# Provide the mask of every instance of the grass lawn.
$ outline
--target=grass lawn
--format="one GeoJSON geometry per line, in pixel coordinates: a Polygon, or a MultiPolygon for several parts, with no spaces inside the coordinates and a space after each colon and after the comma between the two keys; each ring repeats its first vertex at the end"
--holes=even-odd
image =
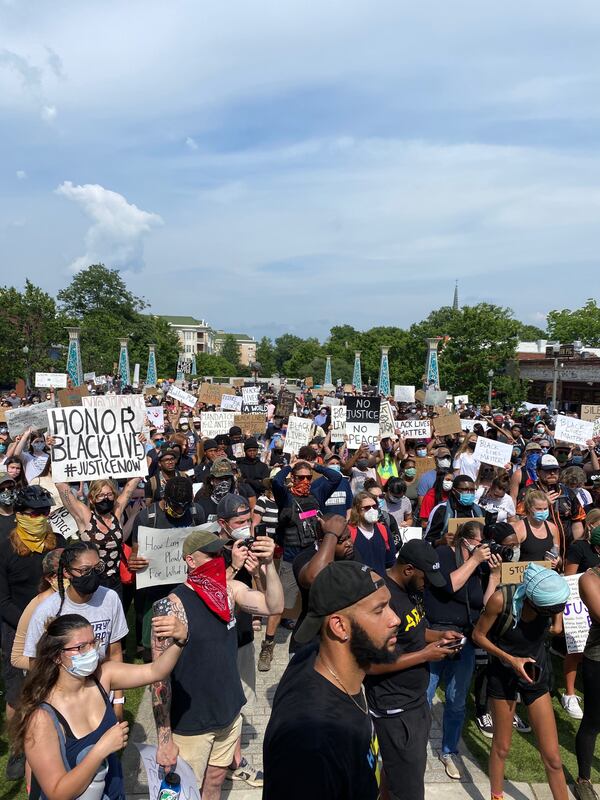
{"type": "MultiPolygon", "coordinates": [[[[546,783],[546,774],[538,751],[536,738],[533,732],[529,734],[520,734],[515,731],[513,735],[511,750],[506,766],[506,779],[514,781],[546,783]]],[[[568,782],[574,782],[577,777],[577,764],[575,754],[575,736],[579,726],[579,720],[575,720],[568,716],[560,704],[560,696],[564,690],[563,664],[562,659],[552,656],[556,687],[553,702],[563,764],[565,768],[568,782]]],[[[487,773],[488,759],[491,741],[481,735],[474,719],[474,707],[470,701],[463,735],[464,741],[482,769],[487,773]]],[[[600,784],[600,757],[595,754],[591,778],[593,783],[600,784]]],[[[519,704],[516,712],[524,719],[528,718],[525,705],[519,704]]]]}

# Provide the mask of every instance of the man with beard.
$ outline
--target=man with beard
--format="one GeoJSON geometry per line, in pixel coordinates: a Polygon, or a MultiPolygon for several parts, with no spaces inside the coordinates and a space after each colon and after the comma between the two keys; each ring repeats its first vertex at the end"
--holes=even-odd
{"type": "Polygon", "coordinates": [[[410,540],[400,550],[395,565],[386,573],[385,582],[391,594],[390,606],[400,620],[393,663],[374,664],[368,668],[365,683],[367,699],[381,749],[387,783],[391,800],[424,800],[424,776],[427,759],[427,746],[431,717],[426,693],[429,682],[429,661],[438,661],[455,653],[451,646],[461,641],[461,634],[453,631],[435,631],[427,628],[422,606],[422,595],[426,582],[437,587],[446,586],[435,550],[429,543],[421,540],[410,540]]]}
{"type": "Polygon", "coordinates": [[[308,613],[296,634],[299,643],[311,642],[317,634],[320,644],[305,648],[294,656],[282,678],[274,698],[272,715],[266,730],[263,747],[265,777],[263,800],[369,800],[379,797],[380,763],[377,743],[362,683],[367,669],[373,664],[387,663],[395,658],[396,632],[399,620],[389,605],[390,593],[383,579],[364,565],[351,561],[335,561],[326,566],[316,577],[310,589],[308,613]]]}

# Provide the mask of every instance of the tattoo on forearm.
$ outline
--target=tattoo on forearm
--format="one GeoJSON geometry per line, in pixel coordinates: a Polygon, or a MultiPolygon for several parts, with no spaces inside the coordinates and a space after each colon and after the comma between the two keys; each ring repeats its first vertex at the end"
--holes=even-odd
{"type": "Polygon", "coordinates": [[[153,713],[157,729],[168,728],[170,734],[170,715],[171,699],[172,693],[170,680],[153,683],[151,689],[153,713]]]}

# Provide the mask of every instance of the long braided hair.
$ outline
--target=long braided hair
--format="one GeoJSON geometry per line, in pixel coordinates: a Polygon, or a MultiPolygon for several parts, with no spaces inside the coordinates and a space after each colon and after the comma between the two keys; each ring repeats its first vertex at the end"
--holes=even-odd
{"type": "Polygon", "coordinates": [[[75,540],[68,543],[63,550],[60,557],[58,567],[58,588],[60,599],[60,604],[57,613],[57,617],[60,616],[65,599],[64,570],[68,570],[73,562],[82,554],[90,551],[98,553],[98,548],[91,542],[86,542],[79,540],[75,540]]]}

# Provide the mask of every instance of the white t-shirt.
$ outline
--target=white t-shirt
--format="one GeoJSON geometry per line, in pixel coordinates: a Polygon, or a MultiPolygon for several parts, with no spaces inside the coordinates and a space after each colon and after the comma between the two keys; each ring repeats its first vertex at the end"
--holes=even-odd
{"type": "MultiPolygon", "coordinates": [[[[101,645],[99,651],[100,661],[105,658],[108,645],[124,638],[129,631],[120,599],[117,593],[113,590],[100,586],[87,603],[73,603],[66,593],[60,616],[67,614],[79,614],[89,621],[101,645]]],[[[24,655],[31,658],[35,658],[37,644],[45,629],[45,625],[48,619],[56,616],[60,605],[60,597],[58,592],[49,597],[40,605],[36,609],[28,626],[24,650],[24,655]]]]}
{"type": "Polygon", "coordinates": [[[363,490],[364,483],[369,478],[376,479],[376,470],[372,467],[368,467],[364,472],[355,467],[352,467],[351,474],[350,487],[353,495],[354,495],[363,490]]]}
{"type": "Polygon", "coordinates": [[[508,517],[512,517],[516,516],[515,506],[511,496],[507,493],[499,499],[488,497],[483,503],[479,501],[486,491],[486,487],[479,487],[476,491],[476,503],[480,505],[484,510],[497,513],[497,522],[506,522],[508,517]]]}
{"type": "Polygon", "coordinates": [[[476,481],[480,465],[480,461],[474,457],[472,453],[468,452],[461,453],[461,455],[454,459],[453,467],[457,475],[467,475],[474,481],[476,481]]]}

